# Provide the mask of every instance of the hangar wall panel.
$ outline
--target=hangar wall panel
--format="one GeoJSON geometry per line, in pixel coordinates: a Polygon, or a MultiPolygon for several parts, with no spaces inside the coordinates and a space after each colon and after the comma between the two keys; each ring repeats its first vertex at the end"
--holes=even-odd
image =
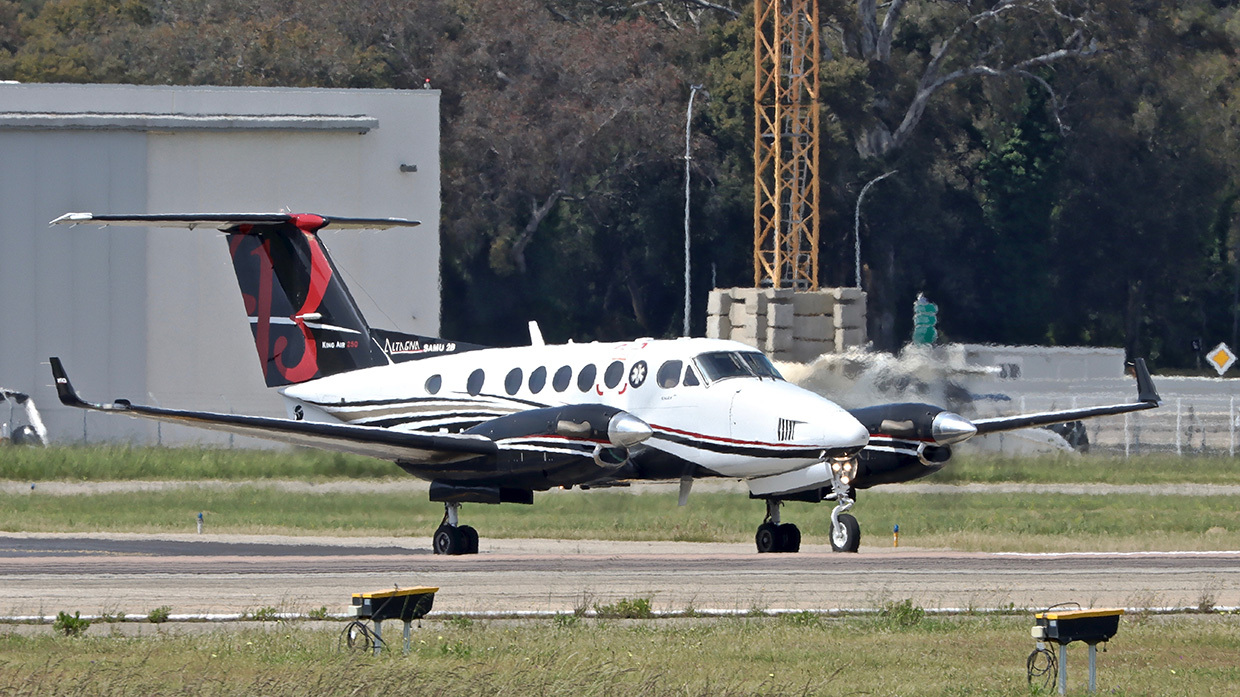
{"type": "Polygon", "coordinates": [[[167,406],[283,416],[279,395],[265,387],[222,234],[217,231],[82,227],[48,229],[47,221],[69,210],[120,213],[295,211],[351,216],[398,216],[422,220],[419,228],[378,232],[324,232],[322,236],[369,322],[376,326],[433,335],[439,330],[439,220],[438,91],[142,87],[119,85],[0,85],[0,322],[10,340],[0,355],[0,385],[33,392],[56,441],[109,440],[254,444],[258,442],[205,431],[80,412],[59,406],[49,385],[45,356],[61,354],[83,396],[100,401],[123,397],[167,406]],[[268,127],[272,117],[302,116],[295,126],[268,127]],[[401,172],[401,164],[417,165],[417,172],[401,172]],[[350,118],[364,126],[339,125],[350,118]]]}

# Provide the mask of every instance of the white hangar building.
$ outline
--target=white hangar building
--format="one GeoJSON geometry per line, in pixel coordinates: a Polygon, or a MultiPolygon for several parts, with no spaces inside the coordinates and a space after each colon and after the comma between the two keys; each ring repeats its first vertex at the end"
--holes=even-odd
{"type": "Polygon", "coordinates": [[[218,213],[291,211],[353,217],[404,217],[422,221],[421,227],[374,232],[324,230],[321,235],[367,319],[375,326],[424,335],[439,335],[439,91],[38,84],[0,83],[0,385],[33,394],[54,442],[229,443],[229,435],[61,407],[52,388],[47,357],[60,355],[76,387],[86,399],[105,402],[120,398],[167,407],[284,416],[281,399],[266,387],[223,234],[213,229],[183,230],[47,225],[64,212],[122,213],[218,213]]]}

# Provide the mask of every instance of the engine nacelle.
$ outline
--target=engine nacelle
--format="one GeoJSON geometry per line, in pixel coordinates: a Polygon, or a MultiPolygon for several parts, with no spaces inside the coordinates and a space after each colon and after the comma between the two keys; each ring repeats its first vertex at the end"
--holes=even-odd
{"type": "Polygon", "coordinates": [[[617,408],[596,404],[580,404],[527,410],[490,420],[468,429],[465,433],[482,435],[496,441],[515,438],[548,436],[609,443],[613,446],[626,449],[644,441],[654,432],[643,420],[617,408]]]}

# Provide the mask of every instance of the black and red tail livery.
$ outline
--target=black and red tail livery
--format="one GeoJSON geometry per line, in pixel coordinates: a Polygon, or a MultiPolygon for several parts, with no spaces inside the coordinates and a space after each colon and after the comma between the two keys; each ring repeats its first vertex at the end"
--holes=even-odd
{"type": "Polygon", "coordinates": [[[164,215],[158,214],[124,215],[69,213],[51,222],[71,224],[89,223],[154,227],[213,227],[224,231],[267,386],[272,387],[294,384],[347,371],[479,348],[431,337],[405,334],[389,330],[373,329],[368,325],[317,234],[323,228],[379,229],[420,224],[416,221],[386,218],[345,218],[303,214],[250,214],[164,215]]]}
{"type": "Polygon", "coordinates": [[[224,230],[267,386],[277,386],[303,382],[327,375],[391,363],[387,356],[372,339],[370,329],[316,233],[328,222],[320,216],[296,215],[286,223],[245,223],[224,230]]]}

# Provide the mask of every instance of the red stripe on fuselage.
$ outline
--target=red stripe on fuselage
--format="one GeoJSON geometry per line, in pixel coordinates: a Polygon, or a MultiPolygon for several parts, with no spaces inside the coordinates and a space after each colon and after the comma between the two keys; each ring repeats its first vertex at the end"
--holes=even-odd
{"type": "Polygon", "coordinates": [[[651,428],[694,438],[736,445],[755,446],[783,449],[796,449],[800,450],[819,447],[812,444],[778,443],[772,443],[757,441],[747,441],[708,435],[651,424],[651,428]]]}

